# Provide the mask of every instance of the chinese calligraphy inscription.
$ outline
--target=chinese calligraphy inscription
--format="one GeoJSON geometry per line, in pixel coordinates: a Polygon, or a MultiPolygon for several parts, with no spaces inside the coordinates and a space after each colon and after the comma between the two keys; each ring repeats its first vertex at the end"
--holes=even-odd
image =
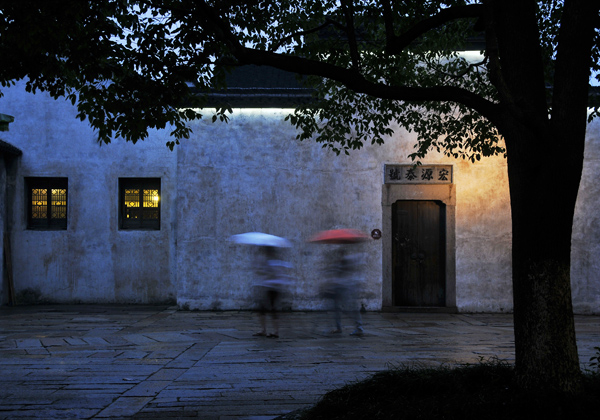
{"type": "Polygon", "coordinates": [[[452,184],[452,165],[423,165],[419,166],[411,165],[391,165],[384,165],[385,174],[384,179],[384,183],[389,184],[452,184]]]}

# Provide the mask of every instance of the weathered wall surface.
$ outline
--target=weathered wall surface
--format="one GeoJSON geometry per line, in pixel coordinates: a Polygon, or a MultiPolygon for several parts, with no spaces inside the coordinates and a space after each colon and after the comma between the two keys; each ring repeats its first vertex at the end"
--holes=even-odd
{"type": "Polygon", "coordinates": [[[175,255],[172,212],[176,207],[175,153],[168,151],[160,137],[155,141],[134,145],[115,140],[114,144],[100,146],[88,125],[75,119],[75,109],[68,103],[61,100],[55,101],[43,94],[30,95],[17,88],[3,89],[2,107],[10,110],[15,120],[3,138],[23,151],[15,190],[21,191],[13,205],[12,222],[14,281],[17,294],[21,293],[21,298],[57,302],[153,302],[175,301],[176,287],[174,271],[175,255]],[[117,225],[118,203],[118,181],[119,177],[158,177],[162,179],[163,201],[161,231],[119,231],[117,225]],[[68,177],[68,230],[27,230],[24,177],[68,177]]]}
{"type": "Polygon", "coordinates": [[[9,203],[15,202],[15,184],[16,170],[20,157],[10,152],[0,153],[0,249],[2,249],[3,256],[0,260],[1,277],[0,286],[0,305],[14,303],[14,290],[11,282],[13,273],[12,266],[11,237],[10,232],[9,211],[11,207],[9,203]]]}
{"type": "MultiPolygon", "coordinates": [[[[575,213],[572,238],[572,255],[571,280],[574,311],[582,314],[593,313],[600,314],[600,184],[598,180],[600,176],[600,121],[596,119],[588,126],[586,139],[585,158],[584,165],[575,213]]],[[[565,168],[565,176],[568,176],[568,168],[565,168]]]]}
{"type": "MultiPolygon", "coordinates": [[[[7,213],[7,192],[6,188],[7,182],[7,175],[5,157],[0,153],[0,240],[3,240],[6,228],[8,223],[6,219],[7,213]]],[[[8,279],[6,273],[5,257],[0,258],[0,274],[0,305],[5,305],[8,301],[8,279]]],[[[4,250],[4,246],[2,245],[2,249],[4,250]]]]}
{"type": "MultiPolygon", "coordinates": [[[[245,309],[253,307],[251,265],[254,249],[227,241],[231,235],[251,231],[262,231],[288,238],[295,245],[283,254],[293,265],[295,279],[285,304],[292,309],[324,309],[326,304],[318,295],[320,272],[334,246],[310,244],[305,241],[316,231],[349,226],[367,232],[381,228],[384,238],[357,246],[366,256],[364,283],[360,299],[367,309],[378,310],[382,307],[383,239],[391,233],[383,229],[382,190],[384,164],[412,163],[406,156],[413,151],[415,136],[399,127],[384,146],[368,146],[339,157],[311,141],[295,141],[296,131],[283,118],[290,110],[235,110],[229,124],[194,121],[194,134],[171,152],[165,147],[168,132],[153,132],[147,141],[134,145],[117,140],[100,148],[90,127],[74,118],[76,111],[67,103],[13,88],[4,90],[2,109],[16,117],[4,139],[23,150],[17,180],[17,191],[24,191],[24,178],[31,176],[69,177],[68,229],[64,231],[27,231],[24,192],[12,204],[13,258],[16,292],[28,290],[39,294],[39,299],[60,302],[161,302],[172,300],[189,309],[245,309]],[[123,231],[118,229],[118,179],[122,177],[161,177],[161,231],[123,231]]],[[[453,164],[456,201],[455,216],[456,305],[459,311],[512,311],[510,205],[505,160],[500,157],[488,158],[474,164],[431,153],[423,164],[453,164]]],[[[600,163],[600,126],[593,122],[588,131],[586,162],[574,226],[572,282],[575,308],[578,313],[600,312],[600,257],[600,224],[597,211],[600,192],[595,181],[600,163]]]]}
{"type": "Polygon", "coordinates": [[[510,202],[505,158],[494,157],[472,164],[463,161],[456,164],[457,206],[456,237],[457,269],[457,305],[461,311],[489,311],[500,312],[512,310],[511,257],[511,242],[512,238],[510,202]]]}
{"type": "MultiPolygon", "coordinates": [[[[343,227],[353,227],[369,232],[383,227],[381,197],[384,163],[412,163],[407,157],[416,139],[400,127],[384,146],[368,146],[347,156],[326,151],[313,142],[295,141],[296,133],[284,119],[287,110],[236,110],[228,125],[197,122],[193,141],[185,142],[178,150],[179,207],[178,212],[178,277],[181,287],[178,302],[183,305],[200,309],[246,307],[252,304],[250,291],[252,250],[228,243],[227,238],[233,234],[251,231],[262,231],[286,237],[296,245],[287,253],[294,266],[297,280],[290,297],[293,309],[324,309],[324,303],[318,296],[319,273],[331,247],[305,243],[314,231],[343,227]]],[[[457,308],[464,311],[510,311],[512,307],[510,279],[510,213],[505,159],[493,158],[473,164],[446,158],[433,152],[424,163],[454,165],[457,201],[456,234],[457,308]]],[[[367,309],[380,309],[382,300],[382,239],[361,245],[368,259],[361,299],[367,309]]]]}
{"type": "MultiPolygon", "coordinates": [[[[323,303],[317,295],[325,253],[336,246],[310,244],[305,242],[315,231],[342,227],[350,227],[370,231],[381,226],[381,191],[382,171],[375,159],[356,153],[348,157],[326,152],[313,142],[296,142],[294,129],[283,120],[286,111],[262,110],[236,110],[228,125],[198,122],[193,140],[181,145],[178,151],[179,206],[178,211],[178,278],[181,284],[180,303],[195,308],[237,308],[252,305],[250,268],[253,249],[228,242],[230,235],[251,231],[260,231],[286,237],[295,245],[284,253],[294,266],[295,283],[292,287],[289,304],[296,309],[323,309],[323,303]]],[[[381,263],[380,246],[375,240],[361,246],[367,255],[366,279],[363,296],[367,308],[378,309],[381,299],[381,263]]]]}

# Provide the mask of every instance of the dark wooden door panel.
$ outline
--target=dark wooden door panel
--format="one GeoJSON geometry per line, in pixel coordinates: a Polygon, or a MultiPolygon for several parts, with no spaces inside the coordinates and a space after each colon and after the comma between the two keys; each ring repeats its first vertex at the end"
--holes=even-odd
{"type": "Polygon", "coordinates": [[[392,210],[393,218],[392,222],[393,238],[392,250],[393,272],[392,292],[394,305],[399,306],[443,306],[445,302],[444,253],[444,221],[445,215],[443,205],[433,201],[398,201],[393,206],[392,210]]]}

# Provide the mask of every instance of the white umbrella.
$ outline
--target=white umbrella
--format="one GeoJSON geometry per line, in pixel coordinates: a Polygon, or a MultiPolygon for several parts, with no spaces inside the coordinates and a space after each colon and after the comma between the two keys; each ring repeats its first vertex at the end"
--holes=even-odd
{"type": "Polygon", "coordinates": [[[287,239],[273,235],[259,232],[249,232],[231,236],[230,239],[232,241],[239,244],[244,244],[261,246],[284,247],[290,247],[293,245],[287,239]]]}

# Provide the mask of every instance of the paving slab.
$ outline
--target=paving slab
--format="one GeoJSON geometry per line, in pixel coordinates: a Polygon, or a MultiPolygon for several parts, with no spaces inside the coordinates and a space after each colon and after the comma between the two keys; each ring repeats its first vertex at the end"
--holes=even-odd
{"type": "MultiPolygon", "coordinates": [[[[514,362],[513,318],[511,314],[459,314],[367,312],[364,316],[365,335],[359,337],[350,336],[352,320],[346,319],[343,334],[328,335],[333,323],[332,314],[323,312],[287,312],[280,315],[280,338],[253,337],[260,326],[255,313],[244,311],[210,312],[180,311],[173,307],[142,305],[39,305],[32,306],[0,307],[0,367],[3,379],[0,389],[0,420],[19,419],[99,419],[128,420],[170,419],[239,420],[269,420],[292,411],[313,405],[324,393],[394,366],[433,366],[475,363],[492,357],[514,362]]],[[[580,360],[584,369],[600,344],[600,316],[575,316],[580,360]]]]}

